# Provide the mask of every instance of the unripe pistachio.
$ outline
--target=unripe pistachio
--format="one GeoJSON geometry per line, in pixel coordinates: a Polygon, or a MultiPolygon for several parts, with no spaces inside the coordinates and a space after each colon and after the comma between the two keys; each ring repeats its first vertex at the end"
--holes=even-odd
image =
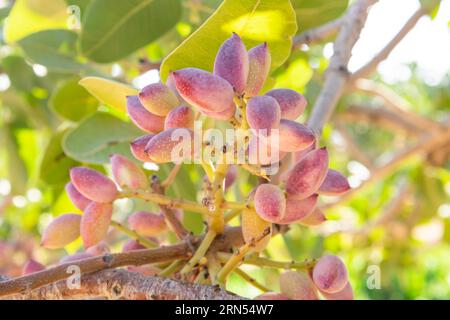
{"type": "Polygon", "coordinates": [[[82,167],[75,167],[70,170],[71,181],[75,187],[82,195],[91,200],[96,202],[107,203],[111,202],[115,200],[118,194],[116,186],[109,178],[102,174],[97,171],[88,168],[82,167]]]}
{"type": "Polygon", "coordinates": [[[299,200],[293,198],[287,197],[286,202],[286,208],[284,218],[277,222],[279,224],[289,224],[297,222],[303,219],[312,213],[315,208],[317,204],[318,197],[317,193],[305,199],[299,200]]]}
{"type": "Polygon", "coordinates": [[[319,259],[313,270],[312,277],[315,284],[321,292],[331,293],[335,293],[340,291],[344,289],[348,282],[348,274],[347,269],[342,261],[339,257],[332,255],[325,255],[319,259]]]}
{"type": "Polygon", "coordinates": [[[143,88],[139,95],[139,99],[143,106],[150,112],[155,115],[163,117],[167,115],[172,109],[179,105],[179,102],[177,97],[169,87],[161,83],[154,83],[156,84],[151,84],[143,88]]]}
{"type": "Polygon", "coordinates": [[[265,94],[272,97],[279,103],[281,110],[281,119],[295,120],[303,113],[307,105],[307,102],[304,96],[291,89],[273,89],[265,94]]]}
{"type": "Polygon", "coordinates": [[[287,271],[280,275],[280,288],[282,293],[286,295],[289,299],[296,300],[318,300],[317,290],[316,289],[313,282],[310,277],[306,272],[302,271],[287,271]]]}
{"type": "Polygon", "coordinates": [[[194,106],[205,112],[221,112],[234,107],[234,92],[232,86],[225,80],[206,71],[194,68],[187,68],[172,72],[178,92],[189,104],[194,106]]]}
{"type": "Polygon", "coordinates": [[[156,236],[167,230],[167,226],[165,220],[163,216],[148,212],[141,211],[131,215],[128,219],[129,228],[135,231],[140,235],[149,237],[156,236]]]}
{"type": "Polygon", "coordinates": [[[115,182],[122,188],[128,188],[133,190],[140,189],[147,189],[149,186],[149,181],[144,171],[139,167],[132,161],[125,157],[117,154],[111,156],[110,161],[115,182]]]}
{"type": "Polygon", "coordinates": [[[234,183],[235,182],[237,177],[238,171],[237,167],[235,165],[231,165],[233,166],[230,166],[225,177],[224,188],[224,190],[228,190],[234,183]]]}
{"type": "Polygon", "coordinates": [[[250,243],[254,242],[255,246],[252,248],[256,252],[260,252],[264,250],[267,246],[271,238],[272,228],[272,223],[266,221],[260,218],[254,209],[247,209],[247,208],[242,211],[241,218],[241,225],[243,237],[246,243],[250,243]],[[256,243],[255,239],[259,239],[268,231],[269,234],[256,243]]]}
{"type": "Polygon", "coordinates": [[[242,94],[245,88],[249,71],[249,58],[244,44],[239,36],[234,32],[233,35],[223,43],[219,50],[215,60],[214,69],[214,74],[228,81],[233,87],[238,94],[242,94]]]}
{"type": "Polygon", "coordinates": [[[304,199],[310,196],[316,192],[322,184],[326,176],[328,169],[328,153],[325,147],[311,152],[292,169],[286,184],[286,190],[289,195],[298,199],[304,199]]]}
{"type": "Polygon", "coordinates": [[[276,223],[284,218],[286,207],[286,200],[285,196],[283,192],[278,186],[270,184],[261,184],[257,189],[255,194],[254,201],[256,211],[260,217],[264,220],[269,222],[276,223]]]}
{"type": "Polygon", "coordinates": [[[195,115],[193,111],[190,107],[186,106],[180,106],[173,109],[167,116],[165,120],[165,127],[164,125],[165,130],[176,128],[187,128],[193,130],[194,128],[195,115]]]}
{"type": "Polygon", "coordinates": [[[164,126],[165,118],[152,113],[145,109],[139,100],[138,96],[127,96],[127,113],[134,124],[142,130],[151,133],[158,133],[164,130],[164,126]]]}
{"type": "Polygon", "coordinates": [[[23,267],[22,272],[22,276],[27,275],[42,271],[46,269],[45,266],[38,262],[32,259],[26,262],[26,263],[23,267]]]}
{"type": "Polygon", "coordinates": [[[278,133],[273,133],[269,136],[261,135],[254,135],[251,139],[248,148],[248,157],[250,164],[255,164],[265,166],[278,163],[286,156],[286,152],[279,151],[279,137],[278,133]]]}
{"type": "Polygon", "coordinates": [[[176,128],[164,131],[154,137],[150,140],[145,148],[145,152],[151,160],[152,162],[159,163],[170,163],[168,162],[180,163],[186,160],[192,160],[194,155],[194,134],[192,130],[181,128],[176,128]]]}
{"type": "Polygon", "coordinates": [[[280,108],[276,100],[271,97],[267,96],[259,96],[250,99],[247,105],[246,113],[248,122],[251,128],[256,130],[263,129],[269,130],[278,128],[280,124],[281,114],[280,108]]]}
{"type": "Polygon", "coordinates": [[[202,111],[203,114],[209,117],[217,120],[221,120],[226,121],[230,119],[235,115],[236,111],[236,106],[234,105],[229,108],[223,111],[219,112],[210,112],[202,111]]]}
{"type": "Polygon", "coordinates": [[[110,249],[108,245],[105,241],[102,241],[97,244],[87,249],[86,250],[85,252],[93,256],[98,256],[110,253],[110,249]]]}
{"type": "Polygon", "coordinates": [[[305,149],[294,153],[292,159],[294,164],[296,164],[303,160],[306,155],[312,151],[315,150],[315,143],[312,144],[312,145],[305,149]]]}
{"type": "Polygon", "coordinates": [[[311,227],[317,226],[323,223],[327,220],[324,214],[319,208],[315,208],[311,213],[302,219],[298,221],[297,222],[302,225],[306,226],[311,227]]]}
{"type": "Polygon", "coordinates": [[[150,140],[156,135],[150,134],[139,137],[130,143],[130,148],[133,155],[137,160],[144,162],[150,162],[151,160],[147,154],[145,152],[145,148],[150,140]]]}
{"type": "Polygon", "coordinates": [[[91,202],[91,200],[85,197],[77,190],[73,184],[73,183],[70,182],[66,184],[65,189],[67,194],[71,201],[79,210],[84,211],[84,210],[91,202]]]}
{"type": "Polygon", "coordinates": [[[349,281],[346,286],[340,291],[333,293],[321,292],[322,295],[328,300],[354,300],[353,288],[352,287],[349,281]]]}
{"type": "Polygon", "coordinates": [[[106,237],[108,229],[110,224],[113,211],[113,208],[111,204],[104,203],[100,203],[92,202],[86,209],[82,217],[80,227],[80,232],[83,243],[85,248],[89,248],[99,243],[106,237]]]}
{"type": "Polygon", "coordinates": [[[254,300],[289,300],[289,298],[283,294],[282,293],[274,292],[266,292],[254,298],[254,300]]]}
{"type": "Polygon", "coordinates": [[[341,195],[347,192],[350,188],[347,178],[337,171],[330,168],[327,173],[326,177],[324,181],[320,187],[318,193],[320,194],[333,196],[337,195],[341,195]]]}
{"type": "Polygon", "coordinates": [[[245,95],[248,97],[254,97],[258,95],[263,88],[269,74],[271,66],[271,55],[267,43],[263,44],[253,48],[248,52],[249,60],[249,71],[247,83],[245,91],[245,95]]]}
{"type": "Polygon", "coordinates": [[[177,97],[179,102],[184,105],[188,105],[188,103],[182,98],[177,89],[174,77],[172,73],[170,73],[167,78],[166,82],[166,86],[170,88],[172,91],[177,97]]]}
{"type": "Polygon", "coordinates": [[[294,121],[282,119],[280,122],[279,133],[280,150],[286,152],[295,152],[307,149],[309,147],[314,144],[315,140],[315,136],[313,132],[308,128],[294,121]]]}
{"type": "Polygon", "coordinates": [[[41,243],[42,246],[48,249],[57,249],[62,248],[75,240],[79,237],[80,233],[80,227],[81,215],[75,214],[65,214],[54,219],[45,229],[42,236],[41,243]]]}
{"type": "Polygon", "coordinates": [[[129,251],[142,250],[147,248],[135,240],[128,240],[124,245],[122,249],[122,252],[127,252],[129,251]]]}

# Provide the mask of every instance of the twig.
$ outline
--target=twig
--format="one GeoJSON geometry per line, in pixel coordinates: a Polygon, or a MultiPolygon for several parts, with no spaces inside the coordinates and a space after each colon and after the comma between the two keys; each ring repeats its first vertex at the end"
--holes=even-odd
{"type": "Polygon", "coordinates": [[[353,84],[354,88],[371,95],[378,97],[382,99],[386,108],[400,117],[403,121],[411,124],[411,125],[427,131],[432,130],[439,130],[443,128],[440,124],[416,114],[410,111],[412,108],[411,104],[391,89],[384,85],[367,79],[359,79],[353,84]]]}
{"type": "Polygon", "coordinates": [[[114,300],[122,299],[137,300],[243,300],[243,298],[223,290],[215,286],[202,285],[182,282],[166,278],[154,277],[146,277],[137,273],[134,273],[123,270],[104,270],[92,274],[82,275],[79,288],[70,288],[64,280],[38,289],[21,293],[6,298],[8,299],[19,300],[48,300],[71,299],[94,297],[102,297],[114,300]]]}
{"type": "Polygon", "coordinates": [[[161,183],[161,187],[165,189],[169,187],[172,184],[180,170],[182,166],[182,164],[175,164],[175,165],[170,172],[166,179],[161,183]]]}
{"type": "Polygon", "coordinates": [[[236,268],[237,268],[247,254],[251,252],[256,245],[266,237],[270,235],[270,228],[267,228],[261,235],[260,237],[252,239],[253,240],[245,244],[236,251],[228,260],[220,271],[217,276],[217,280],[219,284],[224,285],[229,274],[236,268]]]}
{"type": "Polygon", "coordinates": [[[336,105],[346,86],[349,76],[347,68],[348,62],[351,56],[352,49],[358,39],[367,18],[369,7],[378,0],[359,0],[350,7],[343,18],[341,28],[334,45],[334,54],[330,60],[329,66],[326,72],[326,78],[322,90],[317,99],[310,118],[308,122],[308,126],[313,129],[316,134],[320,136],[323,126],[329,119],[334,110],[336,105]]]}
{"type": "Polygon", "coordinates": [[[418,127],[400,117],[392,112],[380,107],[374,107],[366,105],[351,105],[343,112],[334,115],[334,119],[340,122],[345,122],[351,124],[364,122],[372,126],[380,126],[395,132],[401,132],[416,136],[420,131],[418,127]]]}
{"type": "Polygon", "coordinates": [[[420,19],[423,16],[427,14],[429,9],[421,7],[414,13],[401,29],[389,43],[377,54],[365,65],[356,71],[352,74],[351,79],[354,80],[361,78],[366,77],[372,73],[382,61],[386,59],[392,51],[403,38],[407,35],[420,19]]]}
{"type": "MultiPolygon", "coordinates": [[[[169,207],[160,203],[159,206],[165,218],[166,222],[169,226],[171,230],[175,233],[178,239],[184,240],[189,234],[188,230],[186,230],[176,215],[176,212],[169,207]]],[[[160,183],[157,176],[152,176],[152,182],[151,187],[153,191],[157,194],[165,195],[165,189],[160,183]]],[[[176,171],[174,176],[173,174],[173,179],[176,176],[177,170],[176,171]]]]}
{"type": "Polygon", "coordinates": [[[342,18],[337,18],[339,19],[334,20],[316,28],[308,30],[296,36],[293,41],[293,45],[292,50],[298,50],[303,44],[308,45],[314,44],[324,40],[336,34],[340,27],[342,23],[342,18]]]}
{"type": "Polygon", "coordinates": [[[164,277],[168,277],[180,270],[185,261],[182,260],[177,260],[173,262],[159,273],[158,276],[164,277]]]}
{"type": "Polygon", "coordinates": [[[238,268],[233,271],[237,274],[237,275],[243,279],[251,285],[263,292],[267,292],[272,291],[260,283],[255,280],[257,279],[255,279],[246,273],[242,270],[238,268]]]}
{"type": "Polygon", "coordinates": [[[112,220],[110,224],[112,226],[118,230],[119,231],[125,234],[132,239],[143,245],[144,247],[149,248],[149,249],[158,247],[159,245],[151,240],[140,235],[134,231],[131,230],[127,228],[120,223],[116,221],[112,220]]]}
{"type": "Polygon", "coordinates": [[[181,271],[182,274],[186,274],[191,271],[194,266],[204,257],[211,245],[217,235],[217,233],[211,229],[209,229],[202,241],[200,245],[197,249],[194,255],[183,268],[181,271]]]}
{"type": "MultiPolygon", "coordinates": [[[[248,265],[252,265],[262,267],[272,268],[279,269],[290,269],[307,270],[311,269],[315,266],[316,262],[315,260],[307,260],[302,262],[288,261],[287,262],[281,261],[272,260],[267,258],[261,257],[248,256],[243,259],[242,263],[248,265]]],[[[232,254],[222,252],[218,252],[217,256],[222,262],[226,262],[231,258],[232,254]]]]}

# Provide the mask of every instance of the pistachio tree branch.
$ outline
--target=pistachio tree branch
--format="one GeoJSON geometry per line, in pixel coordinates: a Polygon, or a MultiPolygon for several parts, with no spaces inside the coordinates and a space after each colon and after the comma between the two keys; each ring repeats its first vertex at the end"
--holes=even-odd
{"type": "MultiPolygon", "coordinates": [[[[110,254],[81,260],[55,266],[40,272],[35,273],[25,276],[0,282],[0,297],[3,297],[19,293],[25,294],[29,293],[33,290],[67,278],[72,274],[67,272],[68,268],[75,265],[79,267],[81,274],[86,274],[103,270],[110,269],[132,265],[137,266],[179,260],[185,260],[191,257],[196,246],[201,242],[202,238],[195,238],[190,242],[185,241],[179,244],[152,249],[139,250],[122,253],[110,254]]],[[[244,243],[240,227],[226,229],[224,234],[217,236],[210,247],[210,252],[227,251],[244,243]]]]}
{"type": "Polygon", "coordinates": [[[416,114],[417,113],[412,112],[413,107],[409,102],[402,97],[398,95],[395,91],[384,85],[368,79],[358,79],[353,84],[356,89],[368,94],[382,99],[386,108],[390,111],[398,115],[405,122],[409,123],[413,126],[426,131],[433,130],[439,130],[443,127],[438,123],[416,114]]]}
{"type": "MultiPolygon", "coordinates": [[[[185,239],[189,234],[188,230],[183,226],[181,222],[176,215],[175,210],[163,204],[158,204],[165,218],[165,220],[170,229],[174,232],[179,239],[185,239]]],[[[161,184],[157,176],[152,176],[152,182],[151,187],[154,192],[158,194],[165,195],[165,188],[161,184]]],[[[178,171],[179,170],[175,170],[175,176],[178,171]]]]}
{"type": "Polygon", "coordinates": [[[411,135],[416,135],[420,133],[419,127],[405,120],[396,114],[381,107],[374,107],[367,105],[351,105],[342,112],[338,113],[333,116],[334,121],[340,123],[347,123],[351,124],[358,123],[366,123],[372,126],[378,126],[399,133],[405,133],[411,135]]]}
{"type": "Polygon", "coordinates": [[[293,45],[292,50],[296,50],[300,49],[303,44],[308,45],[314,44],[324,40],[332,36],[337,33],[342,24],[342,17],[335,20],[329,22],[316,28],[308,30],[296,36],[293,40],[293,45]]]}
{"type": "Polygon", "coordinates": [[[40,272],[2,282],[0,282],[0,297],[6,296],[19,293],[28,293],[35,289],[55,282],[60,280],[67,279],[71,274],[68,270],[73,266],[78,266],[82,275],[106,269],[116,268],[131,265],[137,266],[154,263],[169,262],[178,259],[184,259],[190,256],[191,250],[187,242],[172,246],[153,249],[139,250],[121,253],[104,255],[72,262],[65,263],[40,272]]]}
{"type": "Polygon", "coordinates": [[[137,273],[129,272],[125,270],[115,269],[117,270],[105,270],[81,276],[80,287],[70,288],[64,280],[33,290],[17,294],[7,297],[7,299],[16,300],[47,300],[76,299],[94,297],[101,297],[113,300],[121,300],[125,299],[130,300],[244,300],[244,298],[240,297],[214,286],[194,284],[160,277],[146,277],[137,273]]]}
{"type": "Polygon", "coordinates": [[[352,49],[359,38],[362,29],[367,18],[369,7],[378,1],[376,0],[357,0],[348,10],[343,18],[340,30],[334,45],[334,53],[330,61],[330,63],[325,75],[325,82],[313,108],[311,116],[308,122],[308,126],[313,129],[316,134],[320,136],[323,126],[330,118],[349,80],[349,74],[347,68],[351,55],[352,49]]]}

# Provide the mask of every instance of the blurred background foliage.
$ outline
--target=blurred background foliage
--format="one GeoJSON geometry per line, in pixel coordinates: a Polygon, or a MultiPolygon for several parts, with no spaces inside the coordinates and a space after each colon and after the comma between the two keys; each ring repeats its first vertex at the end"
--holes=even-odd
{"type": "MultiPolygon", "coordinates": [[[[196,32],[162,64],[162,74],[180,66],[193,65],[210,68],[218,46],[233,28],[238,28],[243,21],[229,19],[230,12],[244,18],[254,1],[225,0],[219,10],[220,0],[2,0],[0,12],[0,274],[18,275],[24,262],[31,257],[48,264],[56,262],[62,255],[80,250],[81,242],[70,245],[64,252],[43,250],[39,246],[40,233],[53,217],[66,212],[77,212],[63,191],[68,179],[68,169],[81,163],[108,172],[107,156],[113,152],[129,155],[128,142],[141,134],[126,118],[121,102],[115,100],[99,102],[78,81],[87,76],[97,76],[129,84],[138,89],[151,82],[158,81],[160,62],[187,38],[196,32]],[[214,13],[206,26],[200,27],[214,13]]],[[[348,266],[357,299],[450,299],[450,178],[449,145],[424,157],[414,157],[403,162],[385,177],[359,190],[336,205],[336,199],[326,199],[328,223],[314,230],[296,225],[285,235],[275,237],[266,251],[267,255],[280,260],[304,259],[321,256],[326,251],[341,256],[348,266]],[[373,266],[379,267],[381,279],[380,289],[370,287],[373,266]]],[[[274,53],[276,65],[267,86],[288,87],[304,93],[312,107],[320,90],[329,56],[331,40],[290,53],[290,37],[340,17],[347,9],[348,1],[304,0],[265,1],[263,8],[252,22],[252,27],[243,37],[247,45],[268,41],[274,53]]],[[[331,166],[345,173],[355,189],[371,178],[375,167],[387,163],[400,151],[419,142],[421,132],[398,124],[401,119],[387,120],[380,115],[387,101],[355,89],[344,96],[332,121],[326,126],[323,141],[331,150],[331,166]]],[[[373,75],[370,83],[401,97],[408,111],[430,120],[444,122],[450,115],[450,77],[448,73],[438,81],[426,82],[417,65],[409,64],[407,79],[387,82],[380,74],[373,75]]],[[[201,168],[186,164],[169,192],[174,196],[197,200],[203,174],[201,168]]],[[[226,195],[231,200],[243,200],[257,181],[242,170],[238,182],[226,195]]],[[[277,290],[277,271],[248,268],[248,272],[271,289],[277,290]]],[[[228,289],[249,297],[259,294],[257,290],[233,274],[228,289]]],[[[147,205],[142,203],[124,201],[117,205],[117,219],[123,220],[132,212],[147,205]]],[[[204,227],[198,214],[185,213],[184,223],[192,232],[200,233],[204,227]]],[[[170,167],[146,164],[145,169],[163,176],[169,172],[170,167]]],[[[119,92],[136,90],[119,84],[119,92]]],[[[123,242],[115,241],[113,248],[118,251],[123,242]]],[[[450,42],[449,36],[438,41],[450,42]]]]}

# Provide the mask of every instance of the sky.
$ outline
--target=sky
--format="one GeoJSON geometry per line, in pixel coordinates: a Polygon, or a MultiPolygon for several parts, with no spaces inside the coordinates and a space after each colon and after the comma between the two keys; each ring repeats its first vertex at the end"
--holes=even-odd
{"type": "MultiPolygon", "coordinates": [[[[384,80],[389,83],[408,80],[410,72],[406,65],[413,62],[417,63],[421,76],[428,85],[437,85],[450,70],[450,0],[443,0],[436,18],[432,20],[428,17],[422,17],[412,31],[401,41],[388,58],[377,68],[384,80]]],[[[393,38],[409,18],[419,7],[419,0],[380,0],[370,11],[366,25],[353,51],[353,56],[350,62],[349,68],[352,72],[370,60],[373,55],[381,50],[389,40],[393,38]]]]}

